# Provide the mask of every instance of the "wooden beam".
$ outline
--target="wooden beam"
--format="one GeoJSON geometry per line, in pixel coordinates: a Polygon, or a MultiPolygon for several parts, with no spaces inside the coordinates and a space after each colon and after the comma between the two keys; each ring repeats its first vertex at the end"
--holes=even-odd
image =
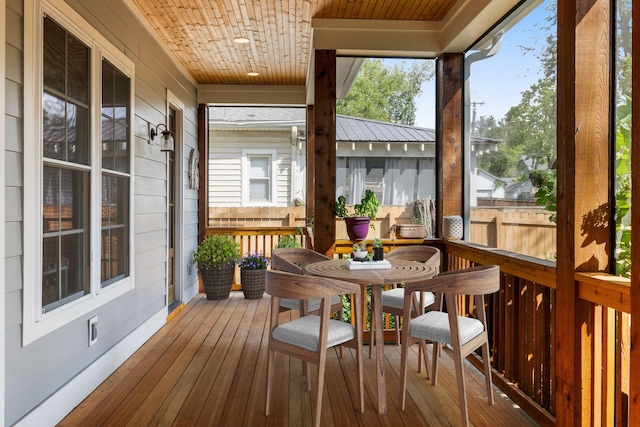
{"type": "MultiPolygon", "coordinates": [[[[631,262],[631,298],[630,364],[629,403],[629,419],[640,420],[640,278],[640,227],[633,227],[632,231],[631,262]]],[[[640,75],[640,31],[632,31],[632,81],[632,147],[631,152],[632,160],[631,164],[632,174],[632,199],[637,205],[640,200],[640,78],[636,77],[640,75]]],[[[632,16],[633,22],[640,23],[640,7],[635,3],[632,8],[632,16]]],[[[640,224],[640,211],[637,207],[631,210],[632,224],[640,224]]]]}
{"type": "Polygon", "coordinates": [[[314,205],[315,211],[313,215],[314,219],[315,250],[322,253],[331,253],[336,234],[335,219],[336,167],[336,50],[315,50],[315,105],[314,109],[315,163],[314,167],[316,172],[314,205]]]}
{"type": "Polygon", "coordinates": [[[313,105],[308,105],[306,111],[306,179],[306,193],[305,212],[307,225],[311,221],[315,221],[314,215],[315,211],[315,138],[315,110],[313,105]]]}
{"type": "Polygon", "coordinates": [[[593,337],[590,321],[592,315],[587,303],[580,303],[575,278],[575,271],[595,272],[608,270],[611,239],[607,224],[610,217],[609,202],[609,122],[610,86],[609,82],[610,0],[575,0],[558,2],[558,46],[557,165],[558,235],[556,307],[563,307],[555,312],[555,329],[554,338],[556,382],[554,390],[557,424],[564,426],[589,425],[592,419],[592,389],[590,385],[593,337]]]}
{"type": "Polygon", "coordinates": [[[448,215],[463,215],[463,178],[464,174],[463,149],[463,116],[464,54],[459,54],[444,54],[437,60],[436,75],[436,159],[437,163],[436,170],[438,178],[436,186],[436,210],[437,214],[436,225],[438,236],[442,236],[442,217],[448,215]]]}

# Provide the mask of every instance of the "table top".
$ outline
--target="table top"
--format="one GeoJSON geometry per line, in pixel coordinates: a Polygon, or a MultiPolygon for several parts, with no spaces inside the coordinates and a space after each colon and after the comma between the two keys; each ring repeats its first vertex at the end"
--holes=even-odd
{"type": "Polygon", "coordinates": [[[310,264],[305,267],[306,272],[313,275],[332,278],[360,284],[375,284],[408,283],[419,281],[435,276],[436,270],[424,263],[412,261],[400,260],[389,260],[391,264],[391,269],[369,269],[349,270],[346,265],[345,260],[340,259],[323,261],[310,264]]]}

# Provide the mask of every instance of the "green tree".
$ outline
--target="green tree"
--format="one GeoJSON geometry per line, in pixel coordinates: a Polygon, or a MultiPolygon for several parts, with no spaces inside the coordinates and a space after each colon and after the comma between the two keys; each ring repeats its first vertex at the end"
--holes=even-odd
{"type": "Polygon", "coordinates": [[[432,61],[420,61],[412,62],[409,68],[404,60],[400,63],[388,66],[381,59],[366,59],[363,64],[346,97],[337,101],[337,113],[352,116],[400,124],[414,125],[417,111],[416,100],[420,94],[422,84],[433,77],[434,70],[432,61]]]}

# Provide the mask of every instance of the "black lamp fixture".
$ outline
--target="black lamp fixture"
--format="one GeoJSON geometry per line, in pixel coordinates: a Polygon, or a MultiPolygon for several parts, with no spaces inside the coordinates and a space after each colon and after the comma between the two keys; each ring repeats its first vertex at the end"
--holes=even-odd
{"type": "Polygon", "coordinates": [[[152,142],[154,140],[155,136],[159,135],[158,130],[161,125],[165,129],[161,132],[163,140],[161,144],[161,151],[168,152],[174,152],[174,140],[173,133],[168,130],[166,125],[161,123],[156,126],[155,129],[151,128],[150,134],[152,142]]]}

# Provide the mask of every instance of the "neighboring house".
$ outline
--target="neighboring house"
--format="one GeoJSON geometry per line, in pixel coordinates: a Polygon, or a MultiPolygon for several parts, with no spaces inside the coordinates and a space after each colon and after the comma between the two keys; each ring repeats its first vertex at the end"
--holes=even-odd
{"type": "Polygon", "coordinates": [[[490,173],[482,169],[478,168],[476,172],[476,194],[477,198],[505,198],[506,194],[507,180],[496,177],[490,173]]]}
{"type": "MultiPolygon", "coordinates": [[[[289,206],[305,200],[306,164],[306,141],[305,126],[306,112],[304,108],[212,107],[210,111],[209,192],[209,206],[289,206]]],[[[418,198],[435,198],[435,130],[353,117],[337,115],[336,120],[337,157],[336,162],[336,196],[345,195],[348,204],[358,203],[365,189],[373,189],[382,205],[404,205],[418,198]]],[[[474,139],[472,157],[475,164],[475,154],[495,149],[498,140],[474,139]]]]}

